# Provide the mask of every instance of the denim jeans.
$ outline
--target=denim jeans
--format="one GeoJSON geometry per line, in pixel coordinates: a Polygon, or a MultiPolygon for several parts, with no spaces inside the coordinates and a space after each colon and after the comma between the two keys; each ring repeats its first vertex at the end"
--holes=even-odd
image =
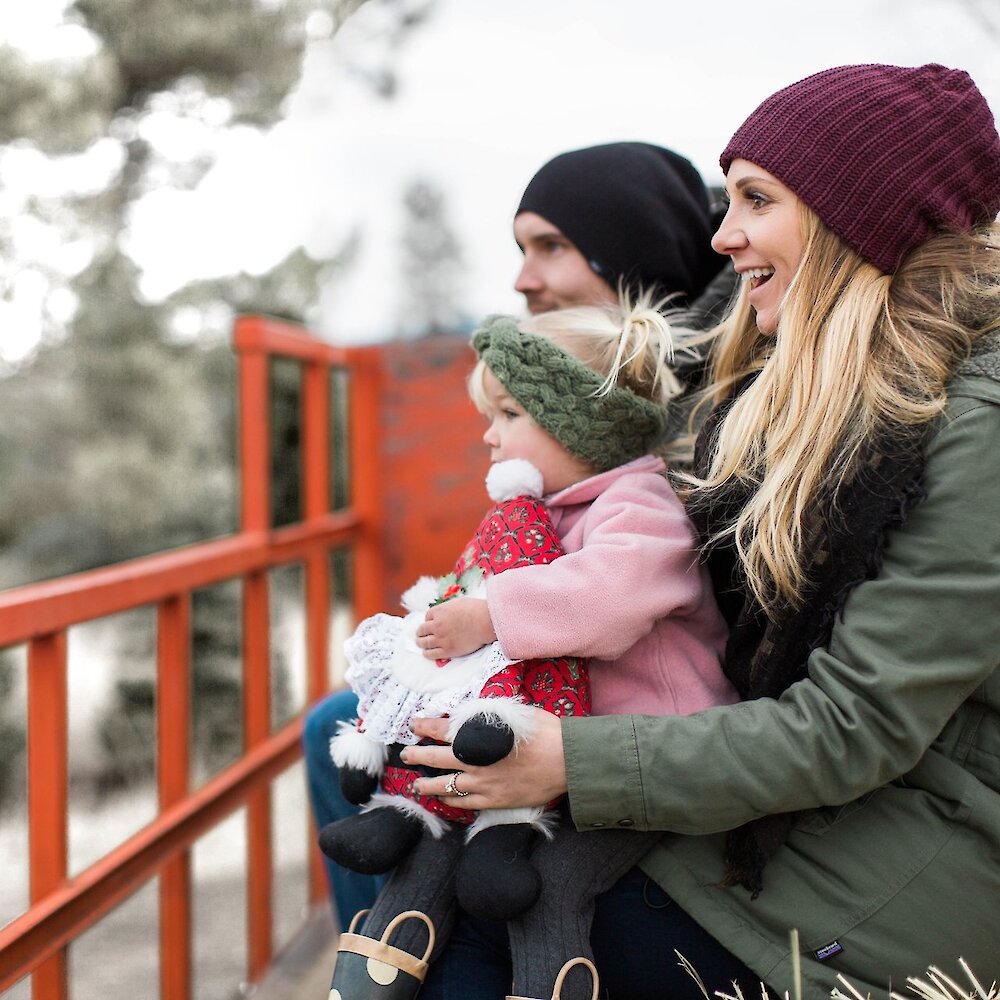
{"type": "MultiPolygon", "coordinates": [[[[357,812],[356,808],[341,795],[338,772],[330,757],[329,741],[337,732],[338,722],[356,719],[358,703],[356,696],[349,688],[329,695],[310,709],[305,720],[302,740],[308,787],[318,831],[328,824],[357,812]]],[[[387,876],[366,876],[349,871],[324,858],[333,904],[335,921],[345,931],[354,915],[358,910],[370,908],[377,894],[387,880],[387,876]]]]}
{"type": "MultiPolygon", "coordinates": [[[[601,980],[601,997],[613,1000],[697,1000],[701,995],[693,980],[680,966],[674,949],[681,953],[701,975],[711,997],[716,989],[732,994],[732,983],[736,981],[747,999],[761,997],[760,980],[670,899],[664,891],[636,867],[597,900],[591,939],[601,980]]],[[[444,952],[432,965],[420,994],[421,1000],[502,1000],[510,992],[511,964],[505,923],[474,919],[462,913],[444,952]]]]}

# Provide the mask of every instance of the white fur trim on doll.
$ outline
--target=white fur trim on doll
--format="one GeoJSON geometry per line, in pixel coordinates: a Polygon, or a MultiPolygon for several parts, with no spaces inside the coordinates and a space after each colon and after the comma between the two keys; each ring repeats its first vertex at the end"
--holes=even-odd
{"type": "Polygon", "coordinates": [[[391,808],[420,820],[435,839],[440,839],[449,828],[448,822],[440,817],[428,811],[418,803],[403,796],[378,791],[373,794],[370,800],[361,807],[361,812],[366,813],[378,808],[391,808]]]}
{"type": "Polygon", "coordinates": [[[458,731],[465,722],[477,716],[483,716],[486,723],[500,728],[506,726],[512,730],[516,744],[530,736],[536,729],[538,708],[524,703],[518,698],[476,698],[458,706],[451,712],[448,731],[448,739],[453,742],[458,731]]]}
{"type": "Polygon", "coordinates": [[[379,777],[383,772],[387,758],[388,747],[383,743],[377,742],[358,730],[357,726],[358,720],[351,722],[341,721],[338,725],[338,734],[330,739],[329,747],[331,758],[338,768],[349,768],[363,771],[373,777],[379,777]]]}
{"type": "Polygon", "coordinates": [[[511,459],[493,464],[490,468],[486,478],[486,486],[488,494],[494,502],[499,503],[521,496],[529,496],[540,499],[543,494],[543,478],[541,473],[533,464],[523,459],[511,459]]]}
{"type": "MultiPolygon", "coordinates": [[[[422,620],[424,613],[437,601],[442,597],[447,587],[447,581],[443,578],[436,578],[428,576],[423,576],[404,592],[401,598],[401,605],[412,614],[419,614],[422,620]]],[[[485,581],[481,578],[463,582],[463,590],[464,596],[486,598],[486,588],[485,581]]]]}
{"type": "Polygon", "coordinates": [[[409,612],[425,612],[433,602],[442,596],[441,592],[442,588],[439,578],[428,576],[422,576],[409,588],[403,594],[401,598],[401,605],[409,612]]]}
{"type": "Polygon", "coordinates": [[[491,809],[480,812],[469,827],[466,836],[466,842],[470,841],[475,835],[490,827],[503,825],[528,824],[551,841],[553,837],[553,830],[558,821],[557,813],[544,807],[524,807],[513,809],[491,809]]]}

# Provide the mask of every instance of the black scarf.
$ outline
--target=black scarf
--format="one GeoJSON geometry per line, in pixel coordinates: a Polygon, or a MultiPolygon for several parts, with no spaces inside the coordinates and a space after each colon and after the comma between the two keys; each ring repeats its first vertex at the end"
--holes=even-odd
{"type": "MultiPolygon", "coordinates": [[[[810,585],[801,608],[779,607],[768,616],[748,588],[731,535],[709,548],[706,558],[719,606],[731,630],[726,650],[724,670],[743,699],[776,698],[791,684],[807,676],[806,663],[812,650],[825,644],[852,588],[879,573],[887,530],[902,523],[909,509],[922,498],[924,428],[902,428],[887,432],[865,446],[849,478],[843,482],[835,495],[818,503],[806,526],[806,567],[810,585]]],[[[724,885],[744,885],[755,897],[762,889],[762,873],[768,859],[784,841],[794,816],[785,814],[762,817],[728,833],[724,885]]],[[[735,484],[692,498],[687,510],[704,542],[731,524],[750,498],[750,487],[735,484]]],[[[745,381],[733,396],[714,409],[699,434],[695,452],[695,468],[698,476],[706,476],[721,422],[738,396],[753,379],[745,381]]]]}

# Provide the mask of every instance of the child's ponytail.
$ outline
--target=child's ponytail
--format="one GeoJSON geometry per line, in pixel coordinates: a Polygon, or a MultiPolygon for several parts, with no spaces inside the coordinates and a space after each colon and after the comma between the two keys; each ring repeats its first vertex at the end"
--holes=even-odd
{"type": "Polygon", "coordinates": [[[664,404],[681,392],[682,386],[670,366],[674,358],[674,339],[669,321],[648,295],[642,295],[632,304],[623,295],[619,303],[620,329],[617,336],[609,345],[614,350],[600,394],[605,394],[619,384],[645,398],[664,404]]]}

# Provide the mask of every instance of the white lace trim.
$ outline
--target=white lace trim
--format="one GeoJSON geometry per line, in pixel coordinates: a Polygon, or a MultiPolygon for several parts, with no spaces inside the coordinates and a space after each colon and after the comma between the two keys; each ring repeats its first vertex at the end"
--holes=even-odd
{"type": "Polygon", "coordinates": [[[410,720],[417,717],[441,717],[451,713],[461,703],[478,697],[488,679],[516,661],[505,657],[497,641],[466,656],[455,658],[442,667],[425,658],[415,641],[415,632],[425,615],[420,611],[401,618],[381,613],[363,621],[344,645],[348,665],[346,679],[359,697],[359,714],[364,732],[372,739],[388,743],[414,744],[418,740],[409,727],[410,720]]]}

